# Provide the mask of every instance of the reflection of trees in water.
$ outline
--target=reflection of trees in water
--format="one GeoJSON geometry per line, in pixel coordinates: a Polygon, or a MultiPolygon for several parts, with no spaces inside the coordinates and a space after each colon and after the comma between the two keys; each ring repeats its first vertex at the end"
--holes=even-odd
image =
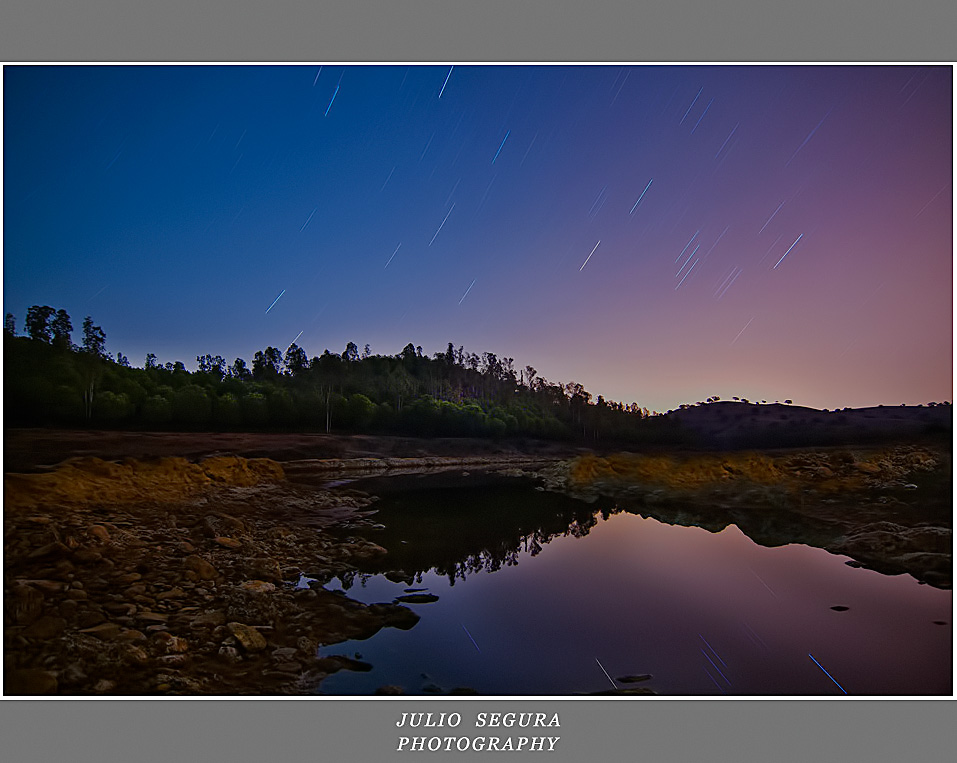
{"type": "Polygon", "coordinates": [[[416,511],[392,516],[385,510],[376,518],[389,528],[381,535],[367,536],[389,549],[388,554],[363,566],[363,570],[340,577],[345,588],[374,574],[402,570],[412,581],[421,582],[423,574],[431,571],[448,578],[450,585],[480,572],[492,573],[518,564],[523,555],[535,557],[556,537],[584,538],[600,519],[618,511],[612,507],[597,508],[558,495],[512,490],[509,496],[497,495],[493,506],[484,510],[458,511],[452,522],[447,502],[424,508],[416,502],[416,511]]]}
{"type": "Polygon", "coordinates": [[[550,541],[557,537],[571,536],[577,538],[585,537],[598,522],[599,512],[590,510],[586,516],[573,516],[561,530],[551,530],[540,527],[522,536],[505,538],[494,548],[486,548],[449,563],[433,565],[432,569],[438,574],[448,577],[450,585],[454,585],[456,580],[465,580],[467,576],[481,572],[492,573],[504,568],[517,565],[522,555],[537,556],[550,541]]]}

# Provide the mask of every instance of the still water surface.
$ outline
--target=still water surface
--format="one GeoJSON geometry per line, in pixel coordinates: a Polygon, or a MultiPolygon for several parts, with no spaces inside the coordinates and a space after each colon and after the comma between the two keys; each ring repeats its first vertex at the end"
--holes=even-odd
{"type": "MultiPolygon", "coordinates": [[[[952,670],[952,592],[921,585],[908,575],[888,576],[844,564],[848,558],[796,543],[770,548],[755,544],[733,524],[718,532],[669,524],[631,513],[615,513],[614,505],[587,505],[525,486],[431,489],[424,480],[422,489],[398,491],[378,503],[374,519],[386,528],[361,533],[389,548],[387,569],[401,568],[417,577],[411,587],[428,589],[439,601],[407,605],[422,617],[408,632],[387,627],[368,640],[346,642],[321,649],[321,655],[358,655],[373,668],[367,672],[341,671],[322,682],[323,694],[370,694],[383,685],[398,685],[408,694],[445,693],[464,686],[485,695],[572,695],[645,685],[661,695],[951,695],[952,670]],[[653,678],[637,684],[618,683],[620,676],[651,674],[653,678]]],[[[409,587],[371,571],[346,582],[348,597],[368,603],[391,601],[409,587]]]]}

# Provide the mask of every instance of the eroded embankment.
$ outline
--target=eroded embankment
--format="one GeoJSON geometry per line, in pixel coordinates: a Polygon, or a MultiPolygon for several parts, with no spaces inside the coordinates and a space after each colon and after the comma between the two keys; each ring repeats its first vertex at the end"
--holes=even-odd
{"type": "Polygon", "coordinates": [[[361,523],[373,497],[349,490],[331,491],[288,483],[281,465],[271,460],[218,457],[194,463],[178,458],[113,463],[94,458],[74,459],[45,474],[5,475],[4,550],[4,690],[6,694],[134,694],[173,693],[262,694],[313,691],[327,673],[352,665],[340,659],[317,659],[317,646],[370,636],[384,626],[410,628],[419,617],[396,603],[365,605],[320,588],[295,587],[302,572],[322,583],[337,575],[349,575],[361,559],[385,552],[375,544],[358,538],[333,539],[326,530],[345,521],[361,523]]]}
{"type": "Polygon", "coordinates": [[[600,494],[614,497],[622,507],[670,523],[699,526],[716,531],[733,522],[758,543],[770,546],[802,542],[852,557],[857,563],[891,574],[907,572],[923,582],[949,589],[952,580],[951,461],[948,452],[915,446],[900,446],[886,449],[805,451],[782,454],[732,453],[718,455],[652,456],[624,453],[603,457],[588,454],[540,472],[549,487],[586,499],[600,494]]]}

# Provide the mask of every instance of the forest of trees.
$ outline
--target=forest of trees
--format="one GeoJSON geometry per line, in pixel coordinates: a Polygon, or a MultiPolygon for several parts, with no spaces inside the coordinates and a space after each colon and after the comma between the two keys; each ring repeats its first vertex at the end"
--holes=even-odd
{"type": "Polygon", "coordinates": [[[240,357],[229,363],[220,355],[197,356],[197,370],[190,372],[181,361],[159,365],[154,354],[145,356],[143,367],[133,367],[123,353],[107,353],[105,332],[88,317],[83,321],[81,344],[73,344],[71,318],[65,311],[35,305],[27,310],[23,336],[18,336],[14,316],[7,314],[4,327],[5,411],[8,426],[50,426],[205,431],[292,431],[400,434],[430,436],[517,437],[614,442],[667,441],[679,436],[670,420],[638,407],[593,398],[580,384],[549,383],[529,365],[517,370],[514,360],[486,352],[479,356],[449,343],[446,350],[429,357],[410,342],[395,356],[374,355],[350,342],[341,354],[328,351],[311,359],[295,342],[284,351],[270,346],[256,352],[250,366],[240,357]]]}

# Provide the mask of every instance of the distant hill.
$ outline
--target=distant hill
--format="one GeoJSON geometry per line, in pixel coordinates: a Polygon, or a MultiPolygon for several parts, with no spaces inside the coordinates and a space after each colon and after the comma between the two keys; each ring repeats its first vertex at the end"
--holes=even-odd
{"type": "Polygon", "coordinates": [[[950,439],[952,430],[952,407],[949,403],[930,406],[882,406],[853,409],[848,408],[830,411],[777,403],[763,404],[728,401],[718,401],[679,409],[665,414],[665,418],[677,423],[694,444],[701,447],[723,449],[793,447],[862,444],[918,440],[926,438],[950,439]]]}

